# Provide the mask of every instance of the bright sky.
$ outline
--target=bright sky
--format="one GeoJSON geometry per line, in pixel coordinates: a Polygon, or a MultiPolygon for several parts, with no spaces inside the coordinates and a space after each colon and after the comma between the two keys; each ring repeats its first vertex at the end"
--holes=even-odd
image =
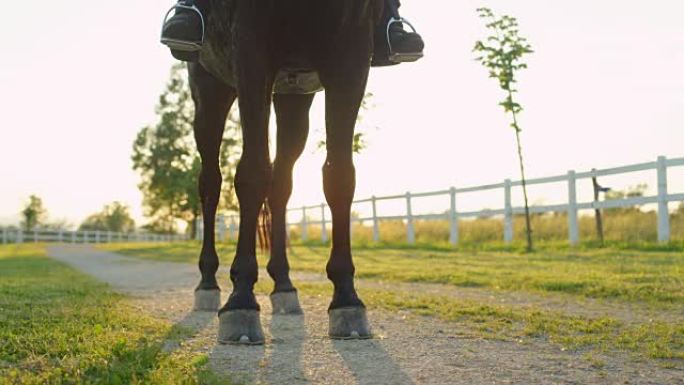
{"type": "MultiPolygon", "coordinates": [[[[367,111],[363,130],[368,133],[370,147],[357,158],[358,197],[491,183],[518,176],[513,133],[498,103],[502,97],[496,84],[473,58],[472,45],[486,33],[474,10],[481,5],[518,17],[522,31],[537,52],[529,58],[530,69],[520,75],[519,98],[525,109],[521,121],[527,168],[531,177],[656,160],[656,156],[684,157],[684,23],[684,2],[677,0],[636,1],[632,0],[515,1],[499,0],[462,1],[404,0],[403,15],[412,21],[427,42],[426,57],[418,63],[372,71],[369,90],[375,94],[373,110],[367,111]]],[[[149,0],[129,4],[80,0],[65,2],[26,0],[6,3],[0,33],[4,38],[0,66],[0,101],[2,121],[0,128],[0,224],[16,223],[21,206],[32,192],[43,198],[53,220],[64,218],[75,224],[113,199],[128,203],[138,219],[142,211],[137,175],[131,170],[131,145],[138,129],[155,121],[154,107],[174,61],[158,41],[161,18],[172,0],[149,0]]],[[[322,203],[321,170],[324,154],[315,150],[323,124],[321,94],[312,113],[312,136],[297,169],[292,205],[322,203]]],[[[535,191],[531,201],[548,201],[554,192],[535,191]]],[[[650,173],[642,181],[655,185],[650,173]]],[[[669,183],[682,191],[680,180],[669,183]]],[[[483,203],[492,207],[501,199],[483,203]]]]}

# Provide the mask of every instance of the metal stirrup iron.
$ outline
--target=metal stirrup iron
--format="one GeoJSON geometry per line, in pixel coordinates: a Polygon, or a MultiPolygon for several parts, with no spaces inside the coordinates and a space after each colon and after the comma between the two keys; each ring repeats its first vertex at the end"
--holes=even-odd
{"type": "Polygon", "coordinates": [[[173,50],[189,52],[196,52],[201,50],[205,39],[205,22],[204,17],[199,9],[193,4],[187,5],[180,2],[169,9],[164,18],[162,25],[162,32],[160,42],[173,50]],[[180,9],[195,12],[200,18],[202,30],[201,40],[199,42],[195,42],[170,38],[165,38],[163,35],[164,26],[172,12],[179,10],[180,9]]]}
{"type": "Polygon", "coordinates": [[[396,63],[409,62],[414,62],[423,57],[424,56],[423,52],[413,52],[407,53],[395,52],[392,46],[390,35],[390,29],[393,24],[397,24],[408,25],[415,34],[417,31],[413,25],[409,21],[404,18],[400,18],[392,17],[389,21],[386,28],[386,33],[387,41],[389,49],[389,60],[396,63]]]}

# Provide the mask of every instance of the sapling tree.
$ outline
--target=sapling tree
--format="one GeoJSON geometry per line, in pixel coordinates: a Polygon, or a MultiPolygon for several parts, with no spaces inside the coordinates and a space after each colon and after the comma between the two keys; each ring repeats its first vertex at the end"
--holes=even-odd
{"type": "Polygon", "coordinates": [[[522,60],[524,56],[533,52],[531,47],[525,38],[519,36],[519,26],[516,18],[505,15],[499,17],[488,8],[477,8],[478,16],[486,21],[486,27],[490,34],[487,38],[476,42],[474,50],[479,55],[476,59],[489,71],[489,77],[497,80],[500,87],[505,93],[505,98],[500,104],[504,109],[505,113],[510,114],[512,121],[511,126],[515,131],[524,198],[527,242],[527,251],[533,250],[532,235],[522,148],[520,136],[521,129],[518,123],[518,116],[524,108],[513,98],[517,91],[514,87],[516,83],[516,74],[518,70],[526,69],[527,65],[522,60]]]}

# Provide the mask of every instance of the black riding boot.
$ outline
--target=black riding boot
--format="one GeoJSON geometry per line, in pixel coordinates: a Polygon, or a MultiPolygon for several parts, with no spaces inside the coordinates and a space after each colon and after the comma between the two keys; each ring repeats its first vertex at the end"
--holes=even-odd
{"type": "Polygon", "coordinates": [[[161,43],[169,47],[173,56],[178,60],[187,61],[197,61],[204,41],[204,34],[205,22],[203,14],[193,0],[180,0],[168,13],[174,12],[173,16],[164,21],[161,38],[161,43]]]}
{"type": "Polygon", "coordinates": [[[415,32],[410,24],[400,16],[398,11],[400,4],[399,0],[385,0],[385,6],[382,21],[376,28],[374,36],[375,46],[372,66],[376,67],[381,66],[395,65],[404,62],[413,62],[423,57],[424,42],[419,34],[415,32]],[[413,31],[409,32],[404,29],[405,22],[413,31]]]}

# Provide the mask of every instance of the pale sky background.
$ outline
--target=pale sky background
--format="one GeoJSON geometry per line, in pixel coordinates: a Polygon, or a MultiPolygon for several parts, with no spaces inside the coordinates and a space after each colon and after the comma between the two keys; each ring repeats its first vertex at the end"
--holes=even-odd
{"type": "MultiPolygon", "coordinates": [[[[498,182],[518,175],[514,136],[499,105],[502,94],[470,52],[475,41],[486,33],[474,10],[481,5],[515,16],[536,52],[529,59],[530,68],[519,76],[519,99],[525,108],[521,121],[528,175],[532,177],[651,161],[659,155],[684,157],[684,12],[684,1],[575,0],[571,1],[493,0],[463,1],[405,0],[402,13],[416,25],[426,42],[426,58],[416,63],[372,71],[368,92],[375,93],[374,108],[365,114],[364,131],[368,133],[369,148],[356,159],[358,181],[357,198],[498,182]]],[[[139,128],[155,122],[154,108],[174,60],[158,41],[161,19],[172,0],[152,0],[129,3],[77,0],[66,2],[23,0],[5,4],[0,31],[3,41],[0,69],[0,224],[18,223],[21,207],[32,192],[42,197],[53,220],[65,219],[75,224],[115,199],[127,203],[141,223],[141,198],[130,160],[132,142],[139,128]]],[[[325,155],[314,146],[321,137],[323,95],[319,95],[312,114],[312,132],[308,147],[297,168],[292,206],[323,202],[320,169],[325,155]]],[[[463,209],[501,206],[501,191],[459,199],[463,209]]],[[[563,185],[531,190],[531,201],[552,203],[567,196],[563,185]]],[[[654,172],[609,179],[604,182],[619,188],[642,182],[655,186],[654,172]]],[[[684,172],[674,169],[669,180],[671,192],[684,192],[684,172]]]]}

